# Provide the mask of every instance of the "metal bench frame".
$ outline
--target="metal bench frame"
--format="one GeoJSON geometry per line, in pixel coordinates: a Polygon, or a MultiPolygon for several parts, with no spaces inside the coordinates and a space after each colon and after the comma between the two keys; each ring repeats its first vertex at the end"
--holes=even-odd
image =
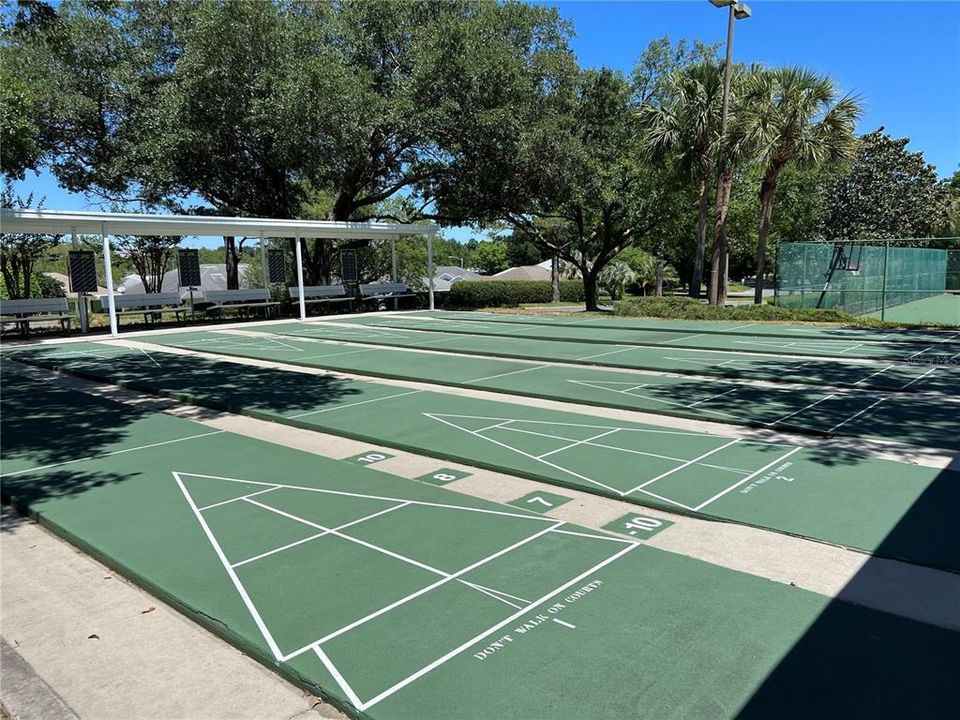
{"type": "Polygon", "coordinates": [[[203,309],[208,314],[215,314],[222,317],[224,311],[234,311],[246,315],[252,309],[262,309],[266,318],[271,309],[279,306],[281,302],[269,300],[269,291],[265,289],[239,289],[237,290],[228,290],[208,291],[204,293],[205,299],[213,303],[203,309]]]}
{"type": "MultiPolygon", "coordinates": [[[[189,308],[183,307],[183,301],[179,294],[175,293],[150,293],[114,294],[114,304],[118,326],[123,315],[143,315],[145,323],[161,321],[163,313],[174,313],[177,322],[181,322],[183,316],[188,312],[189,308]]],[[[99,296],[102,312],[108,312],[109,303],[108,296],[99,296]]]]}
{"type": "MultiPolygon", "coordinates": [[[[303,291],[304,305],[330,305],[346,302],[352,309],[353,298],[348,289],[342,285],[324,285],[320,286],[304,286],[303,291]]],[[[288,290],[292,303],[296,304],[300,302],[299,286],[289,286],[288,290]]]]}
{"type": "Polygon", "coordinates": [[[359,285],[360,298],[361,302],[386,300],[393,299],[399,300],[400,298],[411,297],[419,297],[419,294],[413,291],[409,286],[404,283],[368,283],[359,285]]]}

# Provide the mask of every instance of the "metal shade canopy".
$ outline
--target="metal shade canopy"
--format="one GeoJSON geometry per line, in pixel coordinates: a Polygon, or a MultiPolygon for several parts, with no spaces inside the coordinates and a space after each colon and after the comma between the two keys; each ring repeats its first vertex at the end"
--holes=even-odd
{"type": "Polygon", "coordinates": [[[119,334],[114,296],[109,235],[252,236],[263,238],[296,238],[295,248],[300,317],[306,319],[306,309],[304,300],[301,238],[315,238],[357,240],[388,239],[393,241],[402,236],[425,236],[428,255],[428,293],[430,310],[434,308],[432,237],[440,228],[434,224],[401,224],[210,216],[169,215],[0,208],[0,233],[61,234],[96,234],[102,237],[105,275],[111,335],[119,334]]]}
{"type": "Polygon", "coordinates": [[[373,239],[414,235],[433,235],[439,230],[438,226],[433,224],[421,225],[233,217],[141,214],[23,209],[3,209],[0,213],[0,232],[65,234],[75,232],[83,234],[98,234],[105,232],[114,235],[247,236],[351,239],[373,239]]]}

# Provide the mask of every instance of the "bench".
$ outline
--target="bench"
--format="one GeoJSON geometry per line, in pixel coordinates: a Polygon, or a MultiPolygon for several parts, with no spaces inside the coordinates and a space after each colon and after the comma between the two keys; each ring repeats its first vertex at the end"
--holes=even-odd
{"type": "Polygon", "coordinates": [[[205,291],[204,295],[207,302],[212,303],[204,308],[205,312],[209,314],[216,314],[221,316],[226,311],[235,311],[242,314],[246,314],[253,309],[263,309],[265,318],[271,309],[280,305],[280,302],[269,300],[269,293],[268,289],[247,289],[212,291],[205,291]]]}
{"type": "MultiPolygon", "coordinates": [[[[352,304],[353,297],[348,294],[347,288],[341,285],[326,285],[322,286],[305,286],[303,289],[304,305],[319,304],[330,304],[346,302],[352,304]]],[[[291,300],[294,304],[298,304],[300,297],[300,290],[298,286],[291,286],[288,288],[291,300]]]]}
{"type": "Polygon", "coordinates": [[[0,300],[0,320],[4,324],[12,324],[20,328],[24,335],[28,335],[31,322],[59,322],[64,331],[69,332],[72,317],[69,313],[68,299],[64,298],[48,298],[0,300]]]}
{"type": "Polygon", "coordinates": [[[362,301],[380,301],[390,299],[396,299],[408,297],[418,297],[417,293],[404,283],[370,283],[359,285],[360,296],[362,301]]]}
{"type": "MultiPolygon", "coordinates": [[[[178,322],[189,309],[183,307],[183,302],[178,293],[172,292],[170,293],[136,293],[114,294],[114,304],[118,325],[123,315],[143,315],[145,323],[160,320],[163,312],[174,313],[178,322]]],[[[102,312],[109,312],[109,297],[105,295],[99,297],[102,312]]]]}

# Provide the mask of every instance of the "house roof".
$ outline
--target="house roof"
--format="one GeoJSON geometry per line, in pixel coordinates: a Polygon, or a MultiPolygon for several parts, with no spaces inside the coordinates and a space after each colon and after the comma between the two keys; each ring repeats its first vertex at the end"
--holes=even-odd
{"type": "Polygon", "coordinates": [[[546,268],[541,265],[530,265],[513,267],[495,274],[491,278],[499,280],[551,280],[551,273],[548,265],[546,268]]]}
{"type": "MultiPolygon", "coordinates": [[[[227,290],[225,263],[218,264],[200,264],[201,280],[200,292],[211,290],[227,290]]],[[[181,298],[189,298],[190,290],[179,285],[179,274],[177,269],[167,271],[164,275],[159,292],[171,293],[179,291],[181,298]]],[[[144,293],[145,291],[140,275],[131,274],[124,277],[117,287],[118,292],[125,293],[144,293]]],[[[241,283],[249,267],[247,263],[240,263],[238,267],[238,272],[241,283]]],[[[195,291],[193,296],[198,297],[200,293],[195,291]]]]}

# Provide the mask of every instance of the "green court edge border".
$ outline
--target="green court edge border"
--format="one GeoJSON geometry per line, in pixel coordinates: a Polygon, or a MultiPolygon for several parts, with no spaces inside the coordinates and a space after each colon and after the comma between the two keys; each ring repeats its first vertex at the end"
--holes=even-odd
{"type": "Polygon", "coordinates": [[[145,385],[139,381],[116,381],[84,371],[60,369],[44,363],[33,361],[25,364],[31,364],[65,374],[140,392],[151,396],[169,398],[197,406],[249,417],[268,422],[389,447],[413,454],[462,464],[473,467],[530,479],[548,484],[633,504],[639,507],[647,507],[682,516],[755,528],[826,545],[851,550],[867,557],[887,558],[910,563],[915,565],[950,572],[955,570],[934,564],[920,563],[891,554],[885,554],[765,525],[701,512],[696,512],[651,501],[641,504],[635,500],[620,496],[602,488],[587,490],[571,482],[557,479],[531,472],[511,469],[507,470],[495,464],[480,460],[447,454],[381,438],[374,438],[364,434],[339,430],[334,431],[254,410],[249,410],[226,403],[202,400],[191,397],[189,393],[173,392],[163,392],[145,385]]]}

